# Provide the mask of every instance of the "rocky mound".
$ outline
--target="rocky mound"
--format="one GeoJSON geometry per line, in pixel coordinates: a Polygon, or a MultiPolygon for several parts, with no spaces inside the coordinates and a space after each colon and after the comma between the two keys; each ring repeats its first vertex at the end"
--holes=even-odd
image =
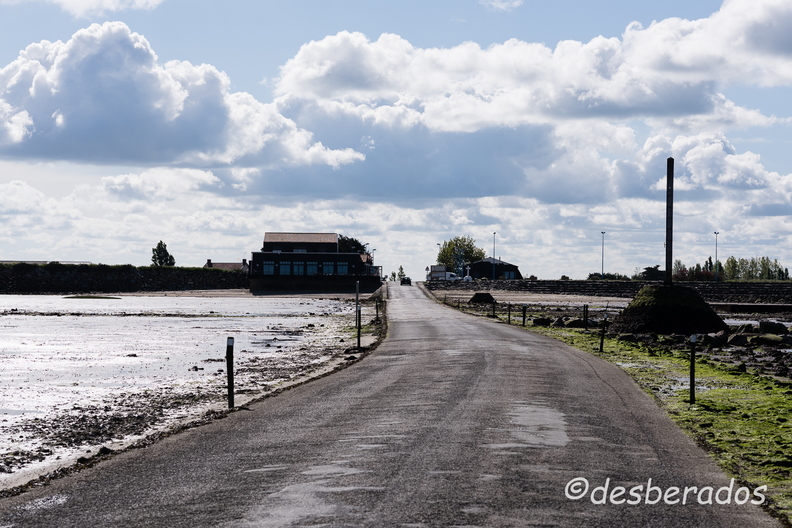
{"type": "Polygon", "coordinates": [[[490,304],[496,302],[492,295],[488,292],[476,292],[471,298],[468,302],[473,304],[478,303],[488,303],[490,304]]]}
{"type": "Polygon", "coordinates": [[[702,298],[695,289],[682,286],[647,285],[640,290],[633,300],[621,314],[614,319],[609,331],[616,333],[638,333],[683,334],[714,333],[723,330],[728,331],[728,326],[702,298]]]}

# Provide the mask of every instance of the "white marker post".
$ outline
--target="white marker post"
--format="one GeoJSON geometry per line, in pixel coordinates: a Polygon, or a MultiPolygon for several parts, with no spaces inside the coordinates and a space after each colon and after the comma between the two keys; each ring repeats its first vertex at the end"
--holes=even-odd
{"type": "Polygon", "coordinates": [[[227,342],[226,358],[227,370],[227,379],[228,383],[227,387],[228,401],[228,408],[230,409],[234,407],[234,386],[233,363],[233,357],[234,337],[228,337],[227,342]]]}

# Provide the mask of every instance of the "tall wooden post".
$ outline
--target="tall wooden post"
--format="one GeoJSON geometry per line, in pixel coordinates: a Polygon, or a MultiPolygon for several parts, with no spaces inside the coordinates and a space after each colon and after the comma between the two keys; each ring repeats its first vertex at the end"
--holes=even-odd
{"type": "Polygon", "coordinates": [[[667,193],[666,216],[666,234],[665,253],[666,261],[665,280],[664,284],[667,286],[672,286],[672,278],[673,258],[672,254],[673,232],[673,191],[674,169],[674,159],[670,156],[667,160],[667,193]]]}

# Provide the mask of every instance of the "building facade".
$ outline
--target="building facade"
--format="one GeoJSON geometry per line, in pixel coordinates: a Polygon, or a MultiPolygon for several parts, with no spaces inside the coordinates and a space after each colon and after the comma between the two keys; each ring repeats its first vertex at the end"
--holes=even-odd
{"type": "Polygon", "coordinates": [[[297,233],[267,232],[265,236],[261,252],[252,253],[249,272],[251,291],[297,291],[342,292],[355,291],[356,284],[360,283],[360,292],[370,292],[376,290],[381,285],[381,268],[373,265],[373,258],[368,253],[339,253],[338,235],[334,233],[297,233]]]}

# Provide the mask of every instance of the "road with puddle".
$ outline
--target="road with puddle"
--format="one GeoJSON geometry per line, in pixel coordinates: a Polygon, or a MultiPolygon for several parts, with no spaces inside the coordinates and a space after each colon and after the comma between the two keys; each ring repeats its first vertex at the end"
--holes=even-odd
{"type": "Polygon", "coordinates": [[[755,505],[763,494],[732,481],[618,368],[557,341],[483,318],[464,315],[429,300],[416,286],[391,286],[388,304],[389,336],[376,351],[351,367],[236,412],[224,419],[171,437],[147,448],[125,452],[85,470],[0,503],[0,527],[49,526],[223,526],[232,527],[313,526],[779,526],[755,505]]]}

